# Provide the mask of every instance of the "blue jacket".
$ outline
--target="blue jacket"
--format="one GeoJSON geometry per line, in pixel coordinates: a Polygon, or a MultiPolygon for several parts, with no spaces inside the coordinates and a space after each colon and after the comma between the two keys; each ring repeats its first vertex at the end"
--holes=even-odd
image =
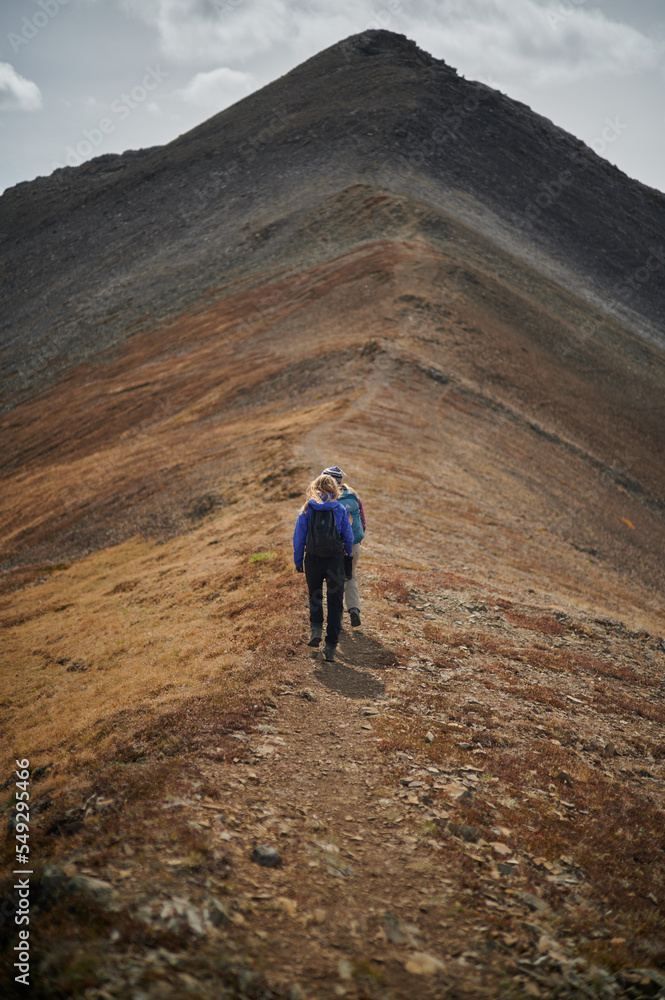
{"type": "Polygon", "coordinates": [[[294,555],[294,562],[297,567],[303,565],[307,532],[311,516],[310,505],[318,509],[334,509],[336,525],[344,544],[344,549],[347,555],[352,554],[353,544],[353,535],[346,508],[338,501],[333,499],[322,502],[309,501],[306,510],[298,516],[293,537],[294,555]]]}

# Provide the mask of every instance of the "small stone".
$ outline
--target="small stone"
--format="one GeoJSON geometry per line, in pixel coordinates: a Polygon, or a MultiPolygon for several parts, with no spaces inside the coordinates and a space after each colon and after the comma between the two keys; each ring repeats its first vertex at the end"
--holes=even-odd
{"type": "Polygon", "coordinates": [[[408,944],[415,948],[419,943],[416,939],[420,932],[417,926],[405,923],[397,917],[387,911],[383,914],[382,923],[382,927],[383,933],[388,941],[395,944],[408,944]]]}
{"type": "Polygon", "coordinates": [[[503,843],[499,842],[491,842],[489,845],[495,853],[499,854],[503,856],[507,856],[512,853],[511,848],[503,843]]]}
{"type": "Polygon", "coordinates": [[[261,866],[268,867],[276,867],[281,865],[282,859],[278,851],[273,847],[269,845],[258,845],[252,850],[251,859],[261,866]]]}
{"type": "Polygon", "coordinates": [[[429,744],[431,744],[434,740],[434,734],[430,731],[428,731],[425,736],[425,741],[429,744]]]}
{"type": "Polygon", "coordinates": [[[339,978],[343,980],[350,980],[352,977],[352,970],[351,963],[348,961],[343,959],[338,961],[338,970],[339,978]]]}
{"type": "Polygon", "coordinates": [[[459,742],[455,744],[458,748],[465,750],[469,750],[473,749],[473,744],[466,742],[459,742]]]}
{"type": "Polygon", "coordinates": [[[192,906],[187,907],[186,915],[188,924],[193,934],[200,937],[205,935],[202,919],[200,914],[196,908],[192,906]]]}
{"type": "Polygon", "coordinates": [[[498,864],[498,870],[501,874],[511,876],[515,874],[517,867],[516,863],[511,863],[506,861],[498,864]]]}
{"type": "Polygon", "coordinates": [[[278,897],[276,901],[284,913],[291,917],[295,917],[297,909],[297,902],[286,897],[278,897]]]}
{"type": "Polygon", "coordinates": [[[453,823],[448,823],[448,831],[455,836],[458,837],[467,842],[474,842],[478,840],[479,832],[475,827],[453,823]]]}
{"type": "Polygon", "coordinates": [[[543,913],[548,911],[550,908],[548,904],[539,897],[525,891],[520,894],[522,901],[528,905],[531,910],[543,913]]]}
{"type": "Polygon", "coordinates": [[[540,954],[547,954],[553,951],[557,951],[558,947],[557,943],[547,935],[542,934],[537,943],[537,948],[540,954]]]}
{"type": "Polygon", "coordinates": [[[72,892],[80,892],[90,896],[101,905],[107,905],[112,902],[115,894],[112,885],[107,882],[93,877],[82,875],[76,875],[69,879],[65,886],[65,891],[72,892]]]}
{"type": "Polygon", "coordinates": [[[213,925],[217,927],[223,926],[229,923],[230,919],[229,914],[226,908],[220,901],[213,897],[209,899],[207,904],[208,918],[213,925]]]}
{"type": "Polygon", "coordinates": [[[405,967],[408,972],[417,975],[430,976],[445,969],[444,965],[440,960],[429,954],[421,952],[414,952],[405,963],[405,967]]]}
{"type": "Polygon", "coordinates": [[[316,697],[312,691],[308,688],[304,688],[299,692],[299,696],[303,699],[310,702],[316,702],[316,697]]]}

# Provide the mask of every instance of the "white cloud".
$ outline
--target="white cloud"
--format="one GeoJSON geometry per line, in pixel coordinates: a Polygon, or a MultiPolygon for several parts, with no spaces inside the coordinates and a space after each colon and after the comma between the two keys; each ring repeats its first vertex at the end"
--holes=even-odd
{"type": "Polygon", "coordinates": [[[659,51],[655,43],[631,26],[610,20],[601,12],[555,1],[546,6],[533,0],[467,0],[449,0],[445,4],[429,1],[408,10],[407,25],[417,35],[425,13],[431,26],[425,47],[434,54],[455,65],[468,76],[489,77],[522,85],[551,86],[564,85],[607,75],[625,75],[656,67],[659,51]]]}
{"type": "MultiPolygon", "coordinates": [[[[349,35],[379,24],[369,24],[376,10],[382,6],[381,0],[373,4],[368,0],[338,0],[334,6],[327,0],[172,0],[121,0],[122,6],[145,21],[156,29],[164,56],[182,62],[213,62],[236,65],[263,53],[281,53],[290,63],[307,57],[349,35]]],[[[385,0],[385,6],[401,5],[409,0],[385,0]]],[[[399,31],[393,17],[390,28],[399,31]]]]}
{"type": "Polygon", "coordinates": [[[18,74],[12,65],[8,63],[0,62],[0,110],[9,111],[13,110],[20,111],[35,111],[42,108],[42,96],[39,88],[36,83],[28,80],[18,74]]]}
{"type": "Polygon", "coordinates": [[[213,106],[221,109],[247,95],[253,89],[252,78],[250,74],[222,67],[211,71],[198,73],[181,89],[175,91],[175,95],[192,104],[203,107],[213,106]]]}
{"type": "Polygon", "coordinates": [[[528,0],[336,0],[335,5],[326,0],[121,0],[123,7],[152,25],[158,34],[163,55],[178,61],[236,66],[268,52],[274,65],[290,66],[338,40],[374,26],[408,34],[426,50],[458,67],[467,76],[541,86],[564,84],[609,74],[624,75],[655,66],[659,54],[655,43],[630,25],[608,19],[600,10],[587,10],[582,0],[528,0]]]}

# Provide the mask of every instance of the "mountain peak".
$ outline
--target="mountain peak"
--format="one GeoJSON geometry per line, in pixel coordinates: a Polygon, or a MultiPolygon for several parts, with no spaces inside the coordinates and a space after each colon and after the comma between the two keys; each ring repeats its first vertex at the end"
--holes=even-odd
{"type": "Polygon", "coordinates": [[[352,35],[332,46],[344,54],[353,51],[366,56],[372,56],[388,54],[395,54],[407,59],[414,60],[423,65],[429,65],[440,62],[418,46],[416,42],[410,39],[406,35],[383,29],[368,29],[362,32],[352,35]]]}

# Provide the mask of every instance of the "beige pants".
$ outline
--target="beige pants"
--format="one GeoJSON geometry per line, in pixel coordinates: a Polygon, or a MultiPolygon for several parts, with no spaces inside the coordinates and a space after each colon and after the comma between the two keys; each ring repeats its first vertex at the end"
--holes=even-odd
{"type": "Polygon", "coordinates": [[[345,581],[345,588],[344,593],[347,612],[354,608],[360,611],[360,599],[356,575],[357,565],[361,545],[358,543],[353,545],[352,554],[352,578],[345,581]]]}

